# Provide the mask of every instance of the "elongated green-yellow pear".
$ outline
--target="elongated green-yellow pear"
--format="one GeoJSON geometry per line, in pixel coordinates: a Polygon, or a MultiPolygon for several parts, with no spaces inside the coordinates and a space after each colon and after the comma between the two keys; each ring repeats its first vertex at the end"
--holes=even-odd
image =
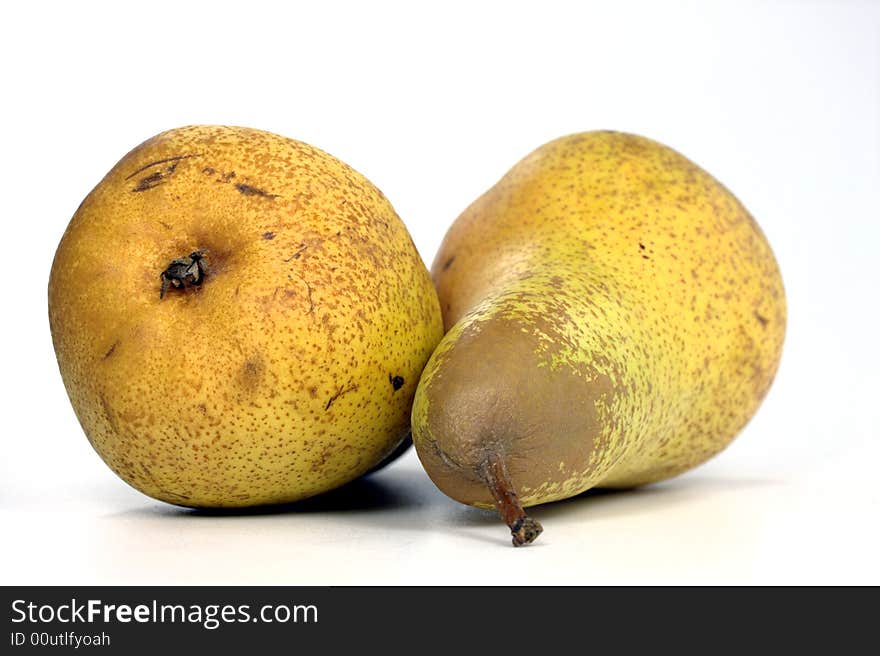
{"type": "Polygon", "coordinates": [[[432,270],[448,332],[427,365],[417,391],[413,413],[413,437],[420,459],[439,489],[462,503],[498,508],[517,545],[531,542],[542,529],[522,508],[569,497],[594,487],[629,487],[661,480],[691,469],[725,448],[755,412],[769,388],[779,362],[786,322],[786,305],[779,269],[766,239],[750,214],[721,183],[674,150],[643,137],[613,132],[589,132],[565,137],[544,145],[522,160],[456,220],[439,249],[432,270]]]}

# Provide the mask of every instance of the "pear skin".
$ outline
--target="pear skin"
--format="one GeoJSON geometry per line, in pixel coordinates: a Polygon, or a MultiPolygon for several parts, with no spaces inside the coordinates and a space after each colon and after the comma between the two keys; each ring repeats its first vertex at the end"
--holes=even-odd
{"type": "Polygon", "coordinates": [[[722,184],[676,151],[642,136],[604,131],[570,135],[544,145],[522,160],[453,223],[431,267],[447,332],[426,366],[415,396],[412,440],[429,475],[443,492],[464,504],[498,508],[518,547],[540,534],[540,527],[522,508],[574,496],[592,487],[632,487],[666,479],[693,468],[725,448],[756,412],[777,371],[785,332],[786,306],[781,274],[769,244],[752,216],[722,184]]]}

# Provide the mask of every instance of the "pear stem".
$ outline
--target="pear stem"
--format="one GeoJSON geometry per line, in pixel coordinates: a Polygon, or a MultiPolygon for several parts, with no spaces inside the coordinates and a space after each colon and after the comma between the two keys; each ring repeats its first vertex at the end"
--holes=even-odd
{"type": "Polygon", "coordinates": [[[498,511],[503,521],[510,527],[513,546],[518,547],[531,543],[539,536],[543,529],[540,524],[526,514],[516,492],[513,488],[504,460],[497,453],[492,453],[483,462],[480,467],[480,475],[492,494],[498,511]]]}

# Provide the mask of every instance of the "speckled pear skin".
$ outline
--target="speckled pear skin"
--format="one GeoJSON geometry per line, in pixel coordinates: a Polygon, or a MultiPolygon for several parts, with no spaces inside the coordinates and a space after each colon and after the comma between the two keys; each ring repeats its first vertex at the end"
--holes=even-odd
{"type": "Polygon", "coordinates": [[[646,138],[615,132],[587,132],[557,139],[532,152],[462,214],[447,233],[432,268],[448,332],[427,365],[415,397],[412,437],[422,463],[439,488],[459,502],[488,507],[494,504],[479,467],[492,452],[505,460],[512,485],[524,507],[567,498],[593,487],[630,487],[669,478],[698,465],[725,448],[757,410],[778,368],[786,323],[786,305],[780,271],[763,233],[742,204],[714,178],[674,150],[646,138]]]}
{"type": "Polygon", "coordinates": [[[60,370],[75,413],[94,448],[118,476],[147,495],[175,504],[199,507],[233,507],[296,501],[339,486],[372,469],[408,435],[412,399],[420,373],[442,334],[442,320],[431,278],[406,229],[388,201],[368,180],[339,160],[307,144],[258,130],[219,126],[190,126],[161,133],[129,152],[82,202],[63,236],[53,262],[48,289],[50,327],[60,370]],[[161,274],[171,261],[203,248],[208,268],[201,285],[170,288],[160,300],[161,274]]]}

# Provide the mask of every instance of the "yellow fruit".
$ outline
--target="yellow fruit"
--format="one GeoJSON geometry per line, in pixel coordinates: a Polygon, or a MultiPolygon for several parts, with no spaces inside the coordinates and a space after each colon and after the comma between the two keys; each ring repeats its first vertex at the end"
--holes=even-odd
{"type": "Polygon", "coordinates": [[[413,437],[420,459],[439,488],[462,503],[499,509],[519,545],[535,538],[541,529],[521,508],[570,497],[594,486],[629,487],[668,478],[700,464],[724,448],[757,410],[778,368],[787,313],[781,277],[769,245],[752,217],[725,187],[677,152],[646,138],[614,132],[591,132],[560,138],[532,152],[462,214],[449,231],[434,261],[433,272],[448,332],[427,365],[417,392],[413,413],[413,437]]]}
{"type": "Polygon", "coordinates": [[[253,129],[217,126],[191,126],[161,133],[129,152],[82,202],[59,244],[49,280],[49,319],[60,371],[76,415],[93,446],[109,466],[130,485],[155,498],[185,506],[230,507],[294,501],[337,487],[365,473],[396,448],[408,433],[411,402],[419,374],[443,332],[436,293],[407,230],[383,195],[366,178],[335,158],[304,143],[253,129]]]}

